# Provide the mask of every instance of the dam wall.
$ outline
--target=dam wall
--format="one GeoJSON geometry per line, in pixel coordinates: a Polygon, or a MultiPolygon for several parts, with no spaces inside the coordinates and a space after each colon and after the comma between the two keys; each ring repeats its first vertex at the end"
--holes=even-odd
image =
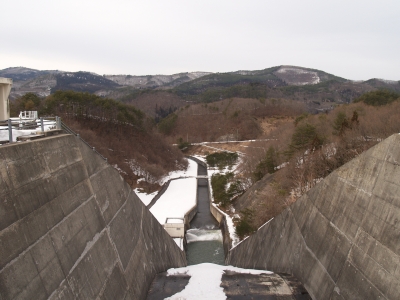
{"type": "Polygon", "coordinates": [[[144,299],[155,275],[172,267],[182,267],[186,265],[185,255],[179,248],[114,168],[108,164],[81,141],[72,135],[61,135],[38,140],[0,146],[0,299],[144,299]]]}
{"type": "Polygon", "coordinates": [[[258,231],[231,250],[225,262],[238,267],[264,269],[279,272],[290,273],[302,282],[313,299],[399,299],[400,291],[400,134],[395,134],[341,167],[332,173],[279,215],[261,227],[258,231]]]}
{"type": "MultiPolygon", "coordinates": [[[[216,208],[210,200],[210,209],[211,213],[218,222],[222,233],[223,239],[223,244],[225,258],[228,254],[228,252],[232,245],[232,240],[231,242],[230,234],[225,215],[217,208],[216,208]]],[[[212,199],[211,194],[210,195],[210,199],[212,199]]]]}

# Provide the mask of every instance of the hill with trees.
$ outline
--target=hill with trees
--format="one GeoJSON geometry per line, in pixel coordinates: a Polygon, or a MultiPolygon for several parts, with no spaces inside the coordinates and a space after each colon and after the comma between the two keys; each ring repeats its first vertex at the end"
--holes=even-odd
{"type": "MultiPolygon", "coordinates": [[[[386,93],[386,101],[381,101],[386,104],[376,106],[374,102],[367,104],[361,101],[354,103],[340,106],[327,113],[314,115],[304,114],[272,130],[265,140],[255,142],[243,150],[242,161],[237,177],[228,176],[227,187],[232,183],[240,182],[243,194],[239,197],[233,197],[226,207],[227,212],[232,211],[231,207],[242,216],[237,222],[240,228],[248,228],[245,232],[241,231],[242,237],[246,236],[270,219],[275,216],[334,170],[392,134],[400,132],[400,96],[395,101],[390,101],[392,93],[386,93]]],[[[372,97],[375,93],[369,93],[360,99],[372,97]]]]}
{"type": "Polygon", "coordinates": [[[400,82],[378,79],[373,79],[361,82],[352,81],[318,70],[292,66],[277,66],[270,68],[253,71],[240,71],[221,73],[199,72],[191,72],[168,75],[149,75],[143,76],[121,75],[100,75],[89,72],[67,72],[56,70],[43,71],[19,67],[0,70],[0,76],[11,78],[15,81],[9,98],[14,99],[30,92],[44,97],[59,90],[69,90],[92,93],[102,97],[107,97],[127,103],[132,103],[151,117],[155,117],[155,111],[159,111],[159,118],[169,112],[179,108],[185,103],[209,103],[232,98],[277,99],[294,100],[305,104],[309,112],[321,112],[332,109],[335,104],[349,103],[366,92],[383,89],[400,93],[400,82]],[[167,95],[173,99],[173,103],[164,100],[167,95]],[[168,95],[161,91],[168,91],[168,95]]]}
{"type": "Polygon", "coordinates": [[[153,121],[142,112],[134,107],[114,100],[100,97],[92,94],[69,91],[58,91],[47,97],[41,98],[31,92],[11,102],[12,115],[16,116],[20,110],[37,110],[41,116],[57,115],[61,117],[64,122],[107,159],[120,173],[132,187],[141,187],[148,192],[160,189],[159,180],[173,170],[185,168],[187,163],[178,149],[169,144],[165,140],[157,131],[153,121]]]}

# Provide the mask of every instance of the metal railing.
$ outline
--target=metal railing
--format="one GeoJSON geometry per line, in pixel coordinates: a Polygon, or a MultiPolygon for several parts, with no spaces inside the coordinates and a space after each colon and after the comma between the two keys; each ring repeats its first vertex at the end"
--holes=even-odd
{"type": "MultiPolygon", "coordinates": [[[[61,121],[61,118],[56,116],[57,117],[41,117],[40,120],[40,127],[42,132],[44,132],[44,126],[45,120],[54,119],[56,124],[55,125],[57,130],[62,130],[68,134],[71,134],[77,137],[86,145],[102,158],[103,160],[108,161],[106,157],[105,157],[101,154],[93,147],[81,137],[78,133],[74,132],[71,128],[61,121]]],[[[0,121],[2,123],[8,127],[8,128],[4,130],[8,130],[9,134],[9,139],[5,141],[1,141],[0,145],[4,143],[9,143],[9,144],[13,143],[13,136],[12,129],[13,129],[12,125],[12,121],[13,120],[9,119],[8,120],[0,121]]]]}
{"type": "MultiPolygon", "coordinates": [[[[10,144],[14,142],[13,137],[13,129],[26,129],[28,128],[25,128],[26,123],[20,118],[19,120],[17,119],[11,119],[11,118],[6,120],[0,121],[0,125],[8,127],[2,130],[7,130],[9,134],[9,136],[8,140],[2,141],[0,141],[1,143],[0,144],[8,143],[10,144]],[[13,124],[19,126],[15,128],[13,128],[13,124]]],[[[36,119],[28,119],[30,120],[29,129],[34,129],[40,126],[40,129],[43,134],[44,131],[45,122],[47,122],[51,119],[55,119],[55,125],[56,129],[61,129],[61,118],[56,116],[57,117],[43,117],[36,119]]],[[[21,112],[20,116],[21,118],[21,114],[24,112],[21,112]]]]}

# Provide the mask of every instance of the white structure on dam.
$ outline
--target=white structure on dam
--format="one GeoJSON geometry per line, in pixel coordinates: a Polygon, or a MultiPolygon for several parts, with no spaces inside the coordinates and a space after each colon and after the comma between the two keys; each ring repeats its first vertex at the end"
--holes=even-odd
{"type": "Polygon", "coordinates": [[[9,102],[8,98],[11,90],[12,84],[13,83],[12,79],[0,77],[0,120],[6,120],[10,118],[10,111],[9,102]]]}

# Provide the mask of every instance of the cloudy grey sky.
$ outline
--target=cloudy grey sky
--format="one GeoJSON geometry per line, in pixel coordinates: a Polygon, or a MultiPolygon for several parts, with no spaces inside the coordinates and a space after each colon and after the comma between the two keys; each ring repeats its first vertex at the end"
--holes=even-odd
{"type": "Polygon", "coordinates": [[[67,1],[53,0],[13,0],[2,3],[0,23],[1,44],[0,49],[0,69],[17,66],[22,66],[37,69],[56,69],[68,71],[91,71],[100,74],[124,74],[139,75],[170,74],[195,71],[226,72],[240,70],[257,70],[280,65],[293,65],[319,69],[348,79],[359,80],[378,78],[400,80],[400,0],[282,0],[278,1],[262,0],[185,0],[115,0],[111,1],[97,0],[71,0],[67,1]]]}

